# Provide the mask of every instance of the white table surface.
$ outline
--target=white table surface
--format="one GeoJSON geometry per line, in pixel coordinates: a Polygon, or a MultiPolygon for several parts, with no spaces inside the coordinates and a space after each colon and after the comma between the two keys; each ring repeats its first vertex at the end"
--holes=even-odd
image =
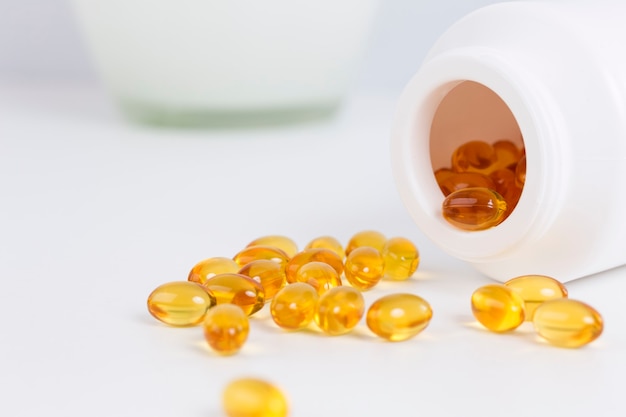
{"type": "Polygon", "coordinates": [[[430,244],[414,225],[399,200],[391,174],[388,143],[395,98],[360,96],[350,101],[332,122],[270,129],[234,131],[162,130],[126,124],[115,112],[106,95],[95,85],[0,82],[0,271],[0,416],[151,416],[221,416],[220,393],[227,382],[239,376],[259,376],[276,382],[289,394],[293,417],[351,416],[625,416],[626,342],[626,267],[569,283],[570,295],[596,307],[605,316],[605,334],[593,344],[577,350],[555,348],[539,341],[529,325],[509,335],[491,334],[475,325],[468,302],[472,291],[489,280],[430,244]],[[373,228],[389,236],[407,236],[419,246],[423,261],[412,280],[402,283],[385,283],[364,294],[368,304],[385,293],[410,291],[421,295],[433,305],[434,317],[429,327],[414,339],[399,343],[385,342],[371,335],[362,321],[353,334],[329,338],[311,331],[285,332],[273,325],[267,307],[251,319],[250,339],[238,355],[223,358],[207,349],[200,328],[169,328],[150,318],[144,302],[153,288],[167,281],[184,280],[195,261],[211,256],[231,256],[253,239],[266,234],[285,234],[302,246],[317,235],[332,234],[345,243],[354,232],[373,228]]]}

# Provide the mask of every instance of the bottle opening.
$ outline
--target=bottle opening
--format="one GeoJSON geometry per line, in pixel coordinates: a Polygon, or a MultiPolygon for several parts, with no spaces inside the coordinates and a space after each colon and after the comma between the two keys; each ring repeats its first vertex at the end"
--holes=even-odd
{"type": "Polygon", "coordinates": [[[518,123],[509,107],[492,89],[473,81],[462,81],[448,92],[437,106],[432,120],[429,142],[431,167],[436,180],[442,192],[442,215],[449,223],[462,230],[484,230],[500,224],[512,213],[520,198],[525,180],[526,169],[524,140],[518,123]]]}

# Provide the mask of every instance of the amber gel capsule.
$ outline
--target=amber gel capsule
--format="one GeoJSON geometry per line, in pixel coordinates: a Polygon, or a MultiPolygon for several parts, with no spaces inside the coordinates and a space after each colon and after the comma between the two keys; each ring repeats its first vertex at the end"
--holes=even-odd
{"type": "Polygon", "coordinates": [[[521,296],[524,301],[525,307],[525,321],[532,321],[536,309],[539,305],[548,300],[564,298],[568,298],[568,292],[564,285],[553,278],[541,275],[526,275],[514,278],[504,283],[504,285],[514,290],[521,296]]]}
{"type": "Polygon", "coordinates": [[[458,147],[452,154],[451,163],[452,169],[457,172],[476,172],[488,174],[490,167],[497,161],[497,155],[492,145],[482,141],[469,141],[458,147]]]}
{"type": "Polygon", "coordinates": [[[504,285],[498,284],[491,284],[479,288],[472,294],[471,301],[472,312],[476,319],[485,327],[489,330],[496,332],[503,332],[515,329],[524,322],[525,316],[524,305],[524,301],[520,295],[512,289],[504,285]]]}
{"type": "Polygon", "coordinates": [[[366,290],[371,288],[377,284],[382,279],[384,268],[384,260],[379,251],[371,247],[365,246],[356,248],[350,252],[346,259],[344,274],[351,285],[361,290],[366,290]]]}
{"type": "Polygon", "coordinates": [[[227,417],[287,417],[289,413],[288,401],[280,389],[268,382],[260,379],[252,378],[244,378],[233,381],[227,385],[223,393],[223,406],[227,417]]]}
{"type": "Polygon", "coordinates": [[[210,290],[216,298],[217,304],[234,304],[238,306],[248,315],[252,315],[263,307],[265,302],[265,294],[264,289],[261,284],[244,275],[238,274],[219,274],[207,281],[204,286],[210,290]]]}
{"type": "Polygon", "coordinates": [[[193,267],[188,276],[188,281],[204,284],[206,280],[218,274],[227,273],[236,273],[240,268],[238,264],[231,259],[223,257],[214,257],[212,258],[206,259],[199,262],[193,267]]]}
{"type": "Polygon", "coordinates": [[[285,236],[277,235],[271,235],[258,238],[249,243],[246,247],[257,246],[266,246],[275,247],[285,252],[289,257],[293,257],[298,251],[296,243],[290,238],[285,236]]]}
{"type": "Polygon", "coordinates": [[[208,309],[216,304],[216,298],[208,289],[196,283],[185,281],[165,283],[157,288],[148,296],[147,305],[150,314],[158,320],[164,323],[174,326],[187,326],[199,324],[201,323],[208,309]]]}
{"type": "Polygon", "coordinates": [[[249,246],[238,253],[232,258],[238,265],[243,266],[253,261],[262,259],[274,261],[282,266],[286,265],[290,258],[284,251],[276,247],[268,246],[249,246]]]}
{"type": "Polygon", "coordinates": [[[334,252],[343,260],[345,257],[345,251],[343,247],[339,241],[335,238],[331,236],[322,236],[312,240],[306,245],[305,249],[321,248],[330,250],[334,252]]]}
{"type": "Polygon", "coordinates": [[[533,324],[538,334],[552,344],[560,347],[575,348],[585,345],[593,341],[600,336],[603,330],[603,320],[600,314],[592,307],[582,302],[565,298],[547,301],[538,306],[534,313],[533,324]]]}
{"type": "Polygon", "coordinates": [[[296,282],[302,282],[307,283],[315,288],[320,296],[332,288],[342,285],[341,280],[334,268],[327,264],[322,262],[309,262],[298,269],[296,276],[296,282]]]}
{"type": "Polygon", "coordinates": [[[400,237],[396,237],[388,240],[383,248],[381,254],[384,261],[384,278],[394,280],[405,280],[412,276],[419,264],[420,259],[418,250],[410,240],[400,237]]]}
{"type": "Polygon", "coordinates": [[[247,276],[262,285],[265,293],[265,302],[269,302],[279,290],[286,285],[286,276],[284,268],[279,264],[275,262],[267,260],[257,260],[244,265],[238,272],[239,274],[247,276]]]}
{"type": "Polygon", "coordinates": [[[272,318],[277,325],[282,328],[294,330],[306,327],[313,321],[319,297],[318,293],[311,285],[304,283],[291,283],[280,290],[273,299],[270,306],[270,310],[272,318]]]}
{"type": "Polygon", "coordinates": [[[462,230],[475,231],[484,230],[497,225],[504,220],[504,216],[507,209],[507,202],[496,192],[486,188],[469,188],[454,192],[445,198],[442,207],[443,216],[449,223],[462,230]]]}
{"type": "Polygon", "coordinates": [[[333,267],[339,276],[341,276],[344,269],[343,260],[334,252],[330,250],[321,248],[313,248],[311,249],[307,249],[298,253],[287,263],[286,270],[286,274],[287,282],[292,283],[297,282],[296,276],[299,269],[304,265],[310,262],[322,262],[328,264],[333,267]]]}
{"type": "Polygon", "coordinates": [[[482,174],[470,172],[464,172],[460,173],[455,173],[438,183],[441,190],[445,196],[447,196],[456,191],[468,188],[474,188],[478,187],[491,189],[495,189],[495,185],[491,178],[482,174]]]}
{"type": "Polygon", "coordinates": [[[403,341],[414,337],[427,327],[432,317],[432,310],[428,302],[417,295],[402,293],[385,296],[379,299],[372,304],[368,310],[366,320],[368,328],[379,337],[392,341],[403,341]]]}
{"type": "Polygon", "coordinates": [[[203,325],[205,338],[210,347],[222,354],[233,354],[240,350],[247,339],[249,331],[249,323],[248,318],[241,308],[235,305],[229,304],[223,304],[211,308],[207,313],[204,319],[203,325]]]}
{"type": "Polygon", "coordinates": [[[339,335],[347,333],[357,325],[364,313],[365,305],[363,297],[359,291],[350,287],[345,286],[333,288],[320,297],[315,316],[315,320],[319,328],[329,335],[339,335]]]}
{"type": "Polygon", "coordinates": [[[374,248],[379,251],[381,251],[387,239],[383,234],[376,231],[367,230],[359,232],[352,236],[347,245],[345,251],[347,256],[353,250],[359,247],[367,246],[374,248]]]}

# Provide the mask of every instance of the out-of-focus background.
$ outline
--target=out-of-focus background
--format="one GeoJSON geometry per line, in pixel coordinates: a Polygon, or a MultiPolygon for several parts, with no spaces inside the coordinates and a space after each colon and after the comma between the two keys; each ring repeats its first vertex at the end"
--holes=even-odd
{"type": "MultiPolygon", "coordinates": [[[[45,79],[69,79],[94,80],[95,74],[72,13],[69,0],[0,0],[0,75],[7,77],[45,79]]],[[[380,7],[354,89],[358,90],[392,92],[398,92],[417,69],[425,54],[436,39],[448,26],[468,12],[482,6],[500,2],[496,0],[385,0],[380,2],[380,7]]]]}

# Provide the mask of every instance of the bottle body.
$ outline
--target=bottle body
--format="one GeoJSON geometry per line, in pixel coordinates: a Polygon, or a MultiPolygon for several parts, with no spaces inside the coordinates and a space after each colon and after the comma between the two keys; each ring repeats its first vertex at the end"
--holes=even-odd
{"type": "Polygon", "coordinates": [[[626,32],[618,17],[626,14],[626,4],[608,1],[525,1],[499,4],[480,9],[453,25],[435,44],[421,68],[407,86],[400,100],[392,137],[392,153],[394,174],[402,199],[421,230],[440,247],[452,255],[469,262],[486,275],[502,281],[524,274],[544,274],[566,281],[626,264],[626,222],[620,208],[626,204],[626,194],[619,188],[626,180],[626,55],[618,46],[626,37],[626,32]],[[481,231],[462,231],[447,223],[441,215],[442,194],[432,173],[443,165],[455,147],[470,140],[483,140],[492,143],[501,139],[509,139],[523,146],[526,153],[526,180],[519,202],[507,219],[495,227],[481,231]]]}

